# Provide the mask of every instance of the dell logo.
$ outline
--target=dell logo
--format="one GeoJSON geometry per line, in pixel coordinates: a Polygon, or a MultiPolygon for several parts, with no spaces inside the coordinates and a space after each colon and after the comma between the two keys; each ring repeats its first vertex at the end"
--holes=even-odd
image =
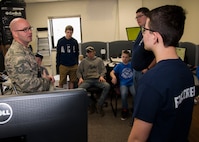
{"type": "Polygon", "coordinates": [[[3,124],[7,123],[12,117],[13,112],[11,106],[8,104],[4,103],[0,103],[0,125],[3,124]]]}
{"type": "Polygon", "coordinates": [[[3,116],[10,115],[10,110],[0,110],[0,116],[3,116]]]}

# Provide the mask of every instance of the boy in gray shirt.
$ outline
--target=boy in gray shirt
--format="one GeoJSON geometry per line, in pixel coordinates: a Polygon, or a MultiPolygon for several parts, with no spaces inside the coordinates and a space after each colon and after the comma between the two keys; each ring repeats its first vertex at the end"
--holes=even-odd
{"type": "MultiPolygon", "coordinates": [[[[78,67],[77,72],[77,76],[79,80],[78,83],[79,88],[82,88],[87,89],[91,87],[95,87],[103,89],[102,90],[102,92],[97,104],[97,112],[100,113],[101,116],[104,116],[104,112],[102,106],[110,89],[110,85],[106,82],[105,77],[104,79],[106,73],[106,69],[102,59],[98,57],[95,56],[96,53],[94,48],[92,46],[88,46],[86,49],[87,57],[81,61],[81,62],[78,67]]],[[[96,106],[91,106],[94,107],[96,106]]],[[[91,104],[93,104],[92,102],[91,104]]]]}

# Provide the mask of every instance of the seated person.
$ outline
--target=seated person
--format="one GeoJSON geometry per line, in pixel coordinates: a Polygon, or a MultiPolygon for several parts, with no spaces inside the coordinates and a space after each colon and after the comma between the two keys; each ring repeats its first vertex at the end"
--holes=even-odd
{"type": "Polygon", "coordinates": [[[16,89],[21,93],[28,93],[45,91],[49,91],[51,86],[54,84],[54,77],[50,75],[43,75],[42,77],[38,78],[38,65],[35,59],[35,56],[29,48],[29,44],[32,40],[32,28],[28,21],[26,19],[22,18],[14,18],[10,23],[9,27],[13,37],[13,39],[12,43],[7,52],[5,56],[5,69],[8,75],[12,82],[13,83],[15,83],[16,89]]]}
{"type": "Polygon", "coordinates": [[[36,62],[37,62],[39,66],[38,73],[38,77],[39,77],[43,76],[41,75],[45,73],[47,75],[49,75],[48,70],[44,67],[40,64],[42,64],[43,57],[44,56],[39,53],[38,52],[35,56],[36,58],[36,62]]]}
{"type": "Polygon", "coordinates": [[[106,81],[104,77],[106,73],[106,69],[102,59],[98,57],[95,56],[96,52],[94,48],[92,46],[88,46],[86,49],[86,51],[87,57],[82,60],[78,67],[77,72],[77,76],[79,80],[78,83],[78,87],[81,88],[87,89],[91,87],[97,87],[102,89],[102,92],[100,97],[97,103],[97,107],[96,108],[95,103],[91,103],[91,107],[93,112],[91,112],[92,114],[95,110],[93,109],[97,108],[97,112],[102,116],[104,116],[103,105],[108,93],[109,93],[110,87],[110,86],[106,81]]]}
{"type": "Polygon", "coordinates": [[[129,61],[130,57],[130,54],[128,50],[124,50],[122,53],[121,58],[122,58],[122,62],[116,65],[112,71],[110,73],[111,78],[112,78],[111,82],[114,84],[117,84],[118,81],[116,76],[118,76],[119,81],[120,85],[120,89],[122,102],[122,107],[121,120],[126,120],[129,114],[128,105],[128,100],[127,102],[128,94],[129,90],[130,92],[134,97],[135,92],[133,82],[133,71],[131,67],[131,65],[129,61]]]}

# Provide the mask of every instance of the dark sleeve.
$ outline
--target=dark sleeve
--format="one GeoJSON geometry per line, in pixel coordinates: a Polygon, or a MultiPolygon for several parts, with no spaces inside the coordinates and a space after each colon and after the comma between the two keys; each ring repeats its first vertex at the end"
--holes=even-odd
{"type": "Polygon", "coordinates": [[[160,109],[162,101],[158,92],[152,87],[148,84],[147,84],[142,81],[139,85],[138,90],[136,96],[134,111],[134,117],[144,121],[146,122],[153,123],[157,115],[158,109],[160,109]],[[151,97],[152,96],[154,97],[151,97]],[[149,110],[151,111],[148,111],[149,110]]]}
{"type": "Polygon", "coordinates": [[[79,45],[77,41],[78,40],[74,40],[76,41],[75,45],[76,44],[75,48],[76,46],[76,55],[77,59],[76,57],[77,63],[78,65],[79,59],[79,45]]]}
{"type": "Polygon", "coordinates": [[[58,68],[60,64],[60,60],[61,48],[60,39],[57,44],[57,48],[56,61],[56,66],[58,66],[58,68]]]}
{"type": "Polygon", "coordinates": [[[199,80],[199,66],[197,66],[196,71],[196,75],[199,80]]]}
{"type": "Polygon", "coordinates": [[[83,74],[84,68],[83,70],[84,64],[84,59],[78,66],[76,73],[78,79],[82,77],[83,79],[83,74]]]}

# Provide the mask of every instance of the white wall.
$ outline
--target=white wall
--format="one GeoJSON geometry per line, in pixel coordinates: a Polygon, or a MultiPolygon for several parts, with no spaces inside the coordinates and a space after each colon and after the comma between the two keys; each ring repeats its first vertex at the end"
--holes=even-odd
{"type": "MultiPolygon", "coordinates": [[[[82,34],[83,42],[90,41],[103,41],[126,40],[127,38],[125,28],[133,26],[137,26],[135,18],[135,13],[138,8],[144,6],[150,9],[163,5],[168,4],[175,4],[182,5],[187,11],[187,18],[185,27],[185,31],[181,41],[188,41],[193,42],[197,44],[199,43],[198,36],[199,38],[199,28],[197,28],[199,24],[199,19],[197,18],[198,14],[198,9],[199,1],[195,0],[190,0],[189,2],[184,0],[165,0],[167,1],[159,0],[99,0],[77,0],[75,1],[68,1],[41,3],[28,3],[26,7],[26,12],[27,18],[35,29],[38,27],[46,27],[47,23],[48,17],[65,16],[70,16],[81,15],[82,23],[82,34]]],[[[36,48],[36,43],[35,39],[36,35],[34,30],[33,35],[33,43],[32,41],[33,48],[36,48]]]]}
{"type": "Polygon", "coordinates": [[[174,4],[182,6],[186,11],[187,12],[186,17],[184,33],[180,41],[185,42],[185,41],[192,42],[196,44],[199,44],[199,28],[197,28],[199,24],[198,11],[199,1],[197,0],[164,0],[166,1],[160,0],[143,0],[143,6],[147,6],[148,8],[152,9],[159,6],[169,4],[174,4]]]}
{"type": "Polygon", "coordinates": [[[197,0],[188,0],[190,1],[184,0],[178,0],[178,4],[182,6],[186,11],[187,12],[186,17],[185,28],[183,36],[181,40],[182,41],[186,42],[187,41],[192,42],[196,44],[199,44],[199,17],[198,19],[199,15],[199,1],[197,0]]]}
{"type": "Polygon", "coordinates": [[[126,27],[134,27],[138,26],[136,19],[135,20],[136,15],[136,13],[135,15],[137,9],[141,7],[142,7],[142,1],[140,0],[119,0],[118,7],[119,11],[118,9],[118,14],[119,18],[118,16],[119,32],[118,39],[127,39],[126,31],[126,27]]]}
{"type": "MultiPolygon", "coordinates": [[[[84,1],[77,1],[59,2],[39,3],[31,4],[27,4],[26,8],[26,12],[27,18],[31,24],[35,29],[38,27],[46,27],[47,23],[48,17],[64,16],[68,16],[81,15],[82,23],[82,40],[83,42],[90,41],[108,41],[117,40],[118,38],[118,34],[117,30],[118,28],[117,7],[117,0],[100,1],[86,0],[84,1]]],[[[32,43],[33,47],[36,47],[36,42],[35,40],[36,34],[34,30],[33,37],[33,41],[32,43]]]]}
{"type": "Polygon", "coordinates": [[[177,4],[177,0],[142,0],[143,2],[143,6],[148,7],[150,9],[151,9],[164,5],[172,5],[177,4]]]}

